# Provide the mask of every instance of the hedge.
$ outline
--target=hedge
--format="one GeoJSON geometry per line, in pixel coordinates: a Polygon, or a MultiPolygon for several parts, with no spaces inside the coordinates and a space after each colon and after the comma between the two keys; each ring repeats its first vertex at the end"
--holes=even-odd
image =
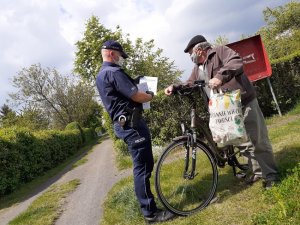
{"type": "Polygon", "coordinates": [[[73,129],[67,129],[63,131],[46,130],[42,131],[32,132],[30,130],[22,128],[10,128],[0,129],[0,196],[10,193],[22,184],[30,181],[36,177],[41,175],[51,168],[53,168],[73,154],[83,145],[83,139],[88,141],[96,137],[92,129],[82,129],[82,134],[78,127],[73,129]],[[81,137],[83,133],[84,139],[81,137]]]}
{"type": "MultiPolygon", "coordinates": [[[[272,75],[270,79],[277,101],[282,112],[283,113],[287,112],[297,104],[300,99],[300,51],[292,55],[286,56],[280,59],[277,59],[271,62],[272,71],[272,75]]],[[[264,79],[254,83],[257,89],[258,98],[262,111],[265,116],[270,116],[278,113],[276,106],[271,93],[270,88],[268,84],[266,79],[264,79]]]]}

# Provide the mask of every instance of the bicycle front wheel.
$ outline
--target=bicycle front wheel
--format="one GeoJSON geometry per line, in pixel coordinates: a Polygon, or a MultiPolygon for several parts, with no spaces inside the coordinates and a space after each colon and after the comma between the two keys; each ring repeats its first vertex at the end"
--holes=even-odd
{"type": "Polygon", "coordinates": [[[216,164],[213,156],[205,145],[197,142],[195,146],[196,147],[196,151],[194,176],[190,177],[186,175],[192,171],[192,163],[191,146],[189,148],[186,140],[172,143],[163,153],[159,159],[156,167],[155,176],[155,187],[160,200],[166,208],[177,215],[186,216],[202,209],[208,205],[214,196],[217,188],[218,173],[216,164]]]}

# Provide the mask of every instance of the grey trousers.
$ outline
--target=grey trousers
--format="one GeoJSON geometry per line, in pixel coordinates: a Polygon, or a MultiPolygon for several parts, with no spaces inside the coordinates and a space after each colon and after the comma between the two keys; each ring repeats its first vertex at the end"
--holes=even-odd
{"type": "Polygon", "coordinates": [[[248,158],[248,162],[251,172],[257,175],[261,175],[263,179],[268,180],[278,180],[278,170],[275,161],[273,153],[272,147],[269,140],[268,133],[264,118],[256,98],[243,107],[244,119],[245,128],[249,138],[249,142],[244,143],[239,147],[244,156],[248,158]]]}

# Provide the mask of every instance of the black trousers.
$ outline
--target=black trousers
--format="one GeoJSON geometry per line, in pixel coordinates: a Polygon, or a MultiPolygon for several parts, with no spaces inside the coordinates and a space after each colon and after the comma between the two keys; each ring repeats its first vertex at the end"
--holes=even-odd
{"type": "Polygon", "coordinates": [[[148,216],[157,210],[156,204],[152,193],[150,187],[150,180],[151,174],[153,170],[154,164],[152,149],[150,132],[145,121],[142,118],[135,129],[132,128],[126,125],[122,128],[118,123],[114,123],[114,131],[117,137],[124,140],[127,145],[133,161],[133,168],[134,182],[135,192],[138,200],[140,204],[141,209],[144,216],[148,216]]]}

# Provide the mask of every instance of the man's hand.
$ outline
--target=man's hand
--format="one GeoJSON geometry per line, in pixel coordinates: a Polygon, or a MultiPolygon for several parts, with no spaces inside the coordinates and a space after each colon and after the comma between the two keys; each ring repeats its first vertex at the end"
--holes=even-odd
{"type": "Polygon", "coordinates": [[[222,83],[222,81],[216,78],[213,78],[209,80],[209,87],[212,89],[216,89],[220,88],[220,87],[222,83]]]}
{"type": "Polygon", "coordinates": [[[164,90],[166,91],[164,91],[166,95],[170,96],[173,92],[174,88],[173,85],[171,85],[164,90]]]}

